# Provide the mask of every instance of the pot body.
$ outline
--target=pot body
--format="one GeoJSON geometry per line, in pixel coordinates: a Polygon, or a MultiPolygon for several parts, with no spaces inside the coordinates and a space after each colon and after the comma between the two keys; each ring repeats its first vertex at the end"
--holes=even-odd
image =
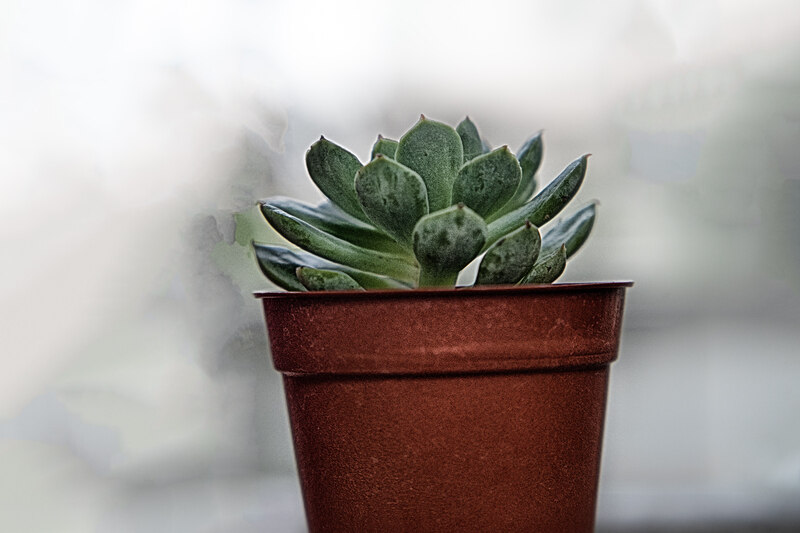
{"type": "Polygon", "coordinates": [[[487,532],[584,532],[593,530],[609,364],[616,357],[626,283],[605,283],[469,289],[326,293],[261,293],[275,366],[283,373],[296,456],[309,528],[312,532],[487,532]]]}

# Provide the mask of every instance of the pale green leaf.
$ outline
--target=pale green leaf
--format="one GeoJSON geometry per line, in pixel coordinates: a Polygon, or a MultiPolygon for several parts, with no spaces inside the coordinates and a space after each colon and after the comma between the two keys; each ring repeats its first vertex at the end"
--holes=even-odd
{"type": "Polygon", "coordinates": [[[434,211],[450,206],[453,182],[463,161],[463,150],[461,140],[457,132],[448,125],[422,117],[399,141],[396,156],[396,160],[419,174],[426,186],[430,210],[434,211]]]}
{"type": "Polygon", "coordinates": [[[426,188],[421,178],[416,172],[379,153],[373,160],[362,168],[356,175],[356,190],[362,209],[372,223],[396,240],[410,248],[414,227],[419,219],[428,213],[428,204],[426,188]]]}

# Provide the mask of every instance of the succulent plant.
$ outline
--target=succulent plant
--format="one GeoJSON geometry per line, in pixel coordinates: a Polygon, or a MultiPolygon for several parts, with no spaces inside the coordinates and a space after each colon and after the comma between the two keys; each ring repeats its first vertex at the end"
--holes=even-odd
{"type": "Polygon", "coordinates": [[[258,202],[265,218],[277,232],[303,250],[253,243],[260,268],[269,279],[286,290],[344,290],[454,286],[460,271],[482,255],[477,271],[475,285],[551,283],[562,274],[567,260],[584,244],[595,220],[594,201],[559,221],[541,236],[539,228],[553,219],[575,195],[585,176],[588,154],[576,159],[535,196],[536,174],[542,158],[542,138],[541,131],[526,141],[516,156],[505,146],[492,150],[480,136],[474,123],[467,117],[455,128],[423,117],[397,141],[378,136],[369,162],[363,166],[356,156],[321,136],[306,153],[307,172],[328,200],[316,206],[279,196],[258,202]]]}

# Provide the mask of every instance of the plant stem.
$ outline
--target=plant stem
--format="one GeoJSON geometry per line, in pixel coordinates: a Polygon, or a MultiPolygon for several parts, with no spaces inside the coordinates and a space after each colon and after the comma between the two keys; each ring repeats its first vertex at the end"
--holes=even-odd
{"type": "Polygon", "coordinates": [[[419,277],[418,286],[421,287],[451,287],[455,285],[458,276],[458,272],[452,273],[444,273],[428,270],[421,266],[419,277]]]}

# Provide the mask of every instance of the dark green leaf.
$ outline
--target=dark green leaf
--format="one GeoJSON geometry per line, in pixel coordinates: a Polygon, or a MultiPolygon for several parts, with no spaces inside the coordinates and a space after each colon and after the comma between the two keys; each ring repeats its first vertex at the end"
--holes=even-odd
{"type": "Polygon", "coordinates": [[[396,160],[419,174],[426,186],[430,211],[442,209],[450,205],[453,182],[463,161],[463,150],[461,140],[457,132],[450,126],[421,117],[420,121],[400,139],[396,154],[396,160]]]}
{"type": "Polygon", "coordinates": [[[331,270],[317,269],[310,267],[298,267],[296,270],[296,277],[308,291],[364,290],[350,275],[339,271],[331,270]]]}
{"type": "Polygon", "coordinates": [[[540,250],[541,240],[538,229],[529,223],[502,238],[489,248],[481,261],[476,280],[475,285],[494,284],[514,284],[518,282],[533,268],[540,250]]]}
{"type": "Polygon", "coordinates": [[[528,203],[506,214],[490,223],[488,227],[487,247],[506,234],[520,226],[527,220],[539,227],[552,218],[574,197],[581,185],[585,175],[588,155],[584,155],[570,164],[546,187],[528,203]]]}
{"type": "Polygon", "coordinates": [[[413,239],[414,251],[421,268],[419,280],[419,286],[434,285],[453,285],[460,270],[473,260],[478,254],[486,239],[486,225],[482,218],[469,208],[462,205],[456,205],[427,215],[418,222],[414,230],[413,239]]]}
{"type": "Polygon", "coordinates": [[[460,169],[453,186],[452,202],[463,203],[481,216],[486,217],[500,208],[511,198],[518,186],[521,172],[519,163],[513,154],[504,146],[484,155],[480,155],[467,163],[460,169]]]}
{"type": "Polygon", "coordinates": [[[304,252],[298,252],[290,250],[284,247],[258,244],[254,242],[253,246],[256,256],[258,264],[263,274],[271,281],[283,289],[291,291],[306,291],[305,287],[298,280],[295,273],[297,267],[303,264],[300,254],[316,259],[318,258],[304,252]]]}
{"type": "Polygon", "coordinates": [[[532,197],[536,187],[536,182],[535,175],[540,165],[543,151],[542,136],[541,131],[526,141],[517,155],[521,168],[521,178],[517,189],[512,197],[507,203],[494,217],[497,217],[513,210],[526,203],[532,197]]]}
{"type": "Polygon", "coordinates": [[[288,240],[307,251],[334,262],[350,266],[357,269],[393,277],[399,280],[412,283],[417,277],[417,268],[412,259],[405,256],[372,250],[357,246],[323,231],[277,208],[264,205],[262,211],[266,219],[275,230],[288,240]]]}
{"type": "Polygon", "coordinates": [[[315,206],[286,197],[272,197],[260,202],[260,206],[268,205],[279,209],[339,238],[365,248],[401,254],[407,253],[400,245],[387,235],[370,224],[361,221],[349,215],[328,200],[317,206],[315,206]]]}
{"type": "Polygon", "coordinates": [[[369,273],[331,262],[311,254],[298,250],[292,250],[281,246],[265,245],[253,242],[253,245],[259,266],[266,277],[284,289],[296,291],[306,290],[296,277],[296,271],[298,267],[309,267],[344,272],[357,281],[362,287],[370,289],[399,288],[409,288],[407,285],[390,278],[369,273]]]}
{"type": "Polygon", "coordinates": [[[489,151],[487,145],[483,142],[475,125],[467,116],[462,122],[458,124],[456,130],[461,139],[464,153],[464,162],[469,161],[480,155],[489,151]]]}
{"type": "Polygon", "coordinates": [[[567,256],[565,245],[561,246],[546,253],[542,253],[533,268],[519,283],[523,284],[552,283],[564,272],[567,256]]]}
{"type": "Polygon", "coordinates": [[[358,203],[354,186],[355,174],[362,166],[355,155],[322,137],[312,145],[306,154],[306,164],[310,177],[323,193],[340,208],[349,214],[363,221],[368,221],[358,203]]]}
{"type": "Polygon", "coordinates": [[[593,201],[568,217],[563,218],[545,234],[542,245],[543,249],[550,251],[557,249],[562,244],[566,245],[566,255],[568,258],[575,254],[587,239],[592,229],[596,214],[596,205],[593,201]]]}
{"type": "Polygon", "coordinates": [[[411,247],[413,229],[418,220],[428,213],[428,203],[425,185],[418,173],[391,159],[380,154],[357,173],[355,182],[356,190],[363,211],[374,224],[400,243],[411,247]]]}
{"type": "Polygon", "coordinates": [[[390,158],[394,158],[397,150],[398,142],[394,140],[385,138],[379,135],[377,140],[373,146],[371,154],[371,159],[374,159],[378,154],[382,154],[390,158]]]}

